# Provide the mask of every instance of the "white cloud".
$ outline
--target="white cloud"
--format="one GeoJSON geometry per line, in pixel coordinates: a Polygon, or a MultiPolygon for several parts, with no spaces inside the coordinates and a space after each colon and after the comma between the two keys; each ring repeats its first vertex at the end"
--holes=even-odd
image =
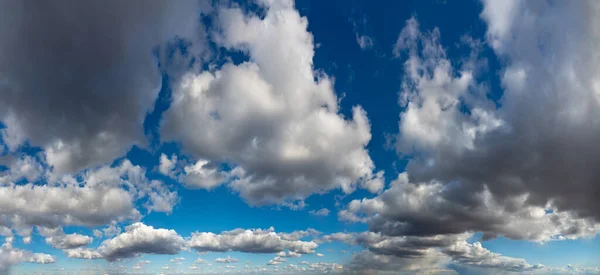
{"type": "Polygon", "coordinates": [[[79,247],[81,248],[67,249],[63,250],[66,255],[70,258],[85,259],[100,259],[104,257],[96,250],[95,249],[83,248],[79,247]]]}
{"type": "Polygon", "coordinates": [[[62,228],[58,227],[53,229],[41,227],[37,227],[37,229],[40,233],[40,235],[44,236],[46,243],[57,249],[72,249],[77,248],[88,245],[93,241],[93,238],[85,235],[75,233],[69,234],[65,234],[62,228]]]}
{"type": "MultiPolygon", "coordinates": [[[[172,106],[165,114],[161,135],[169,140],[177,140],[181,142],[185,151],[190,152],[204,163],[215,163],[227,162],[236,166],[230,186],[251,204],[267,204],[301,200],[313,193],[339,188],[346,193],[352,192],[358,182],[372,179],[374,166],[365,147],[371,138],[369,122],[364,111],[359,107],[355,107],[351,118],[347,119],[339,114],[338,100],[329,77],[313,69],[314,48],[312,35],[307,31],[307,20],[299,15],[289,0],[282,4],[277,1],[269,4],[265,3],[266,13],[262,19],[236,8],[219,10],[219,24],[221,28],[215,39],[218,44],[233,50],[242,50],[250,56],[250,61],[237,65],[227,63],[215,71],[206,71],[199,74],[189,73],[174,85],[172,106]]],[[[219,172],[215,170],[203,171],[211,180],[203,179],[197,187],[212,187],[220,182],[219,172]]]]}
{"type": "Polygon", "coordinates": [[[226,231],[216,234],[209,232],[194,232],[188,242],[188,246],[197,251],[211,251],[218,252],[233,251],[253,253],[275,253],[287,250],[301,254],[314,253],[314,249],[318,246],[316,243],[296,240],[287,240],[283,238],[271,229],[267,230],[257,229],[248,230],[240,229],[230,231],[226,231]]]}
{"type": "Polygon", "coordinates": [[[228,179],[229,175],[228,173],[221,171],[216,167],[211,167],[210,161],[202,160],[198,160],[195,164],[184,166],[184,171],[179,178],[179,179],[186,187],[194,189],[199,188],[203,188],[209,190],[214,188],[224,183],[228,179]]]}
{"type": "Polygon", "coordinates": [[[177,161],[177,156],[173,154],[171,158],[167,157],[164,153],[160,155],[159,166],[159,172],[164,175],[171,176],[173,171],[175,168],[177,161]]]}
{"type": "Polygon", "coordinates": [[[53,263],[57,261],[54,256],[48,254],[40,253],[34,253],[24,250],[17,249],[12,247],[9,243],[4,243],[0,248],[0,272],[4,273],[9,272],[12,266],[20,263],[25,262],[43,264],[53,263]]]}
{"type": "Polygon", "coordinates": [[[239,260],[231,257],[229,256],[225,257],[227,258],[219,258],[215,259],[215,262],[220,263],[232,263],[239,262],[239,260]]]}
{"type": "Polygon", "coordinates": [[[66,225],[96,226],[118,221],[137,220],[142,216],[135,206],[135,202],[147,197],[145,206],[149,210],[169,213],[177,200],[177,193],[169,190],[161,181],[153,181],[149,182],[145,176],[145,169],[139,166],[133,166],[129,160],[124,160],[118,166],[112,167],[107,166],[92,170],[87,170],[76,177],[67,176],[57,179],[49,178],[47,184],[39,185],[30,183],[17,185],[12,182],[0,185],[0,217],[12,227],[29,227],[37,225],[50,228],[66,225]]]}
{"type": "Polygon", "coordinates": [[[309,211],[310,214],[316,216],[328,216],[330,212],[330,210],[326,208],[323,208],[319,210],[313,210],[309,211]]]}
{"type": "Polygon", "coordinates": [[[113,239],[105,240],[98,249],[101,255],[108,261],[114,261],[123,258],[128,258],[135,257],[142,253],[147,254],[178,254],[185,245],[184,239],[173,230],[159,229],[138,222],[126,227],[125,232],[120,234],[113,239]]]}

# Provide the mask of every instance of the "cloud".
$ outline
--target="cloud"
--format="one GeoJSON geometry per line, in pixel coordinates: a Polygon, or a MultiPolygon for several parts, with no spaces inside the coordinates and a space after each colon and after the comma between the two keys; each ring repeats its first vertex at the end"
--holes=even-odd
{"type": "Polygon", "coordinates": [[[86,259],[99,259],[103,258],[102,254],[101,254],[96,250],[94,249],[84,248],[78,247],[80,248],[68,249],[63,250],[63,251],[69,258],[86,259]]]}
{"type": "Polygon", "coordinates": [[[282,263],[286,262],[288,261],[284,258],[279,256],[277,256],[273,259],[268,261],[270,262],[267,262],[267,265],[278,265],[282,263]]]}
{"type": "Polygon", "coordinates": [[[226,49],[245,52],[251,60],[238,64],[226,63],[216,70],[185,74],[173,86],[173,99],[170,109],[166,111],[161,130],[162,136],[167,140],[181,141],[184,150],[202,161],[189,168],[199,171],[200,181],[195,181],[196,177],[191,177],[186,185],[197,188],[211,188],[222,183],[221,173],[216,168],[223,162],[234,165],[230,186],[252,205],[275,204],[303,199],[312,194],[339,188],[348,194],[354,190],[358,182],[367,181],[373,177],[374,165],[365,148],[371,138],[370,124],[363,109],[357,106],[353,108],[351,118],[344,118],[339,112],[338,101],[330,77],[313,69],[314,48],[312,35],[307,31],[307,19],[301,17],[291,1],[264,3],[265,13],[264,18],[245,12],[238,8],[221,8],[218,12],[218,31],[215,36],[215,42],[226,49]]]}
{"type": "Polygon", "coordinates": [[[194,232],[188,242],[187,246],[197,251],[206,251],[219,252],[232,251],[252,253],[275,253],[287,250],[301,254],[314,253],[314,249],[318,246],[316,243],[296,240],[287,240],[278,235],[272,228],[267,230],[257,229],[246,230],[242,229],[237,229],[230,231],[226,231],[216,234],[209,232],[194,232]]]}
{"type": "Polygon", "coordinates": [[[215,262],[220,263],[232,263],[239,262],[239,260],[231,257],[229,256],[225,257],[227,258],[219,258],[215,259],[215,262]]]}
{"type": "Polygon", "coordinates": [[[156,59],[152,53],[153,49],[160,44],[178,37],[195,41],[198,49],[202,48],[202,28],[198,28],[201,9],[198,1],[180,1],[172,6],[160,1],[139,1],[127,2],[112,0],[99,4],[85,4],[78,1],[53,2],[35,6],[24,2],[2,2],[0,9],[0,35],[5,38],[0,43],[0,67],[2,83],[0,90],[0,120],[8,127],[2,130],[2,137],[11,151],[27,140],[33,145],[42,147],[47,160],[55,173],[76,172],[83,168],[104,164],[122,155],[134,144],[143,145],[145,141],[142,126],[146,113],[151,110],[161,87],[161,78],[156,59]],[[44,48],[31,41],[43,41],[44,48]]]}
{"type": "Polygon", "coordinates": [[[55,257],[51,255],[42,253],[34,253],[24,250],[17,249],[12,247],[9,243],[4,243],[0,248],[0,271],[4,274],[9,272],[12,266],[22,262],[45,264],[57,262],[56,261],[55,257]]]}
{"type": "Polygon", "coordinates": [[[296,258],[301,257],[302,254],[291,251],[282,251],[276,254],[277,257],[296,258]]]}
{"type": "Polygon", "coordinates": [[[171,159],[163,153],[160,157],[159,162],[159,172],[164,175],[168,176],[172,176],[172,173],[176,166],[177,161],[177,157],[176,155],[172,155],[171,159]]]}
{"type": "MultiPolygon", "coordinates": [[[[596,1],[530,3],[526,1],[483,1],[484,7],[481,16],[488,25],[487,39],[504,66],[499,73],[503,95],[497,105],[490,102],[476,80],[477,74],[467,67],[454,70],[439,42],[439,31],[421,33],[415,20],[410,21],[398,40],[397,46],[399,55],[408,52],[401,101],[406,108],[400,115],[397,149],[400,153],[414,155],[407,165],[407,172],[415,183],[435,184],[423,188],[441,188],[434,185],[439,184],[446,190],[440,192],[444,201],[464,209],[477,209],[471,213],[479,215],[488,208],[486,203],[495,202],[490,219],[468,224],[473,230],[501,223],[493,212],[504,212],[504,220],[513,214],[519,217],[513,225],[522,224],[526,226],[521,234],[508,232],[510,228],[490,228],[495,232],[512,234],[511,238],[546,239],[554,233],[573,237],[596,234],[600,216],[597,204],[600,174],[588,164],[600,161],[600,148],[595,140],[599,138],[600,124],[596,118],[600,115],[597,74],[600,70],[597,45],[599,41],[597,16],[600,6],[596,1]],[[542,223],[544,227],[536,229],[530,228],[524,210],[529,211],[533,221],[542,223]],[[530,236],[523,236],[532,230],[539,232],[530,236]],[[543,215],[543,209],[557,214],[543,215]]],[[[456,226],[459,222],[452,222],[443,227],[456,226]]]]}
{"type": "Polygon", "coordinates": [[[328,216],[330,212],[330,210],[326,208],[323,208],[319,210],[313,210],[309,211],[309,214],[316,216],[328,216]]]}
{"type": "Polygon", "coordinates": [[[106,240],[101,244],[98,250],[105,259],[112,262],[119,259],[135,257],[142,253],[147,254],[168,254],[173,255],[179,253],[185,244],[185,240],[173,230],[161,229],[157,229],[139,222],[126,227],[125,232],[120,234],[114,238],[106,240]]]}
{"type": "Polygon", "coordinates": [[[149,211],[170,212],[177,201],[177,195],[175,191],[170,191],[161,181],[153,181],[149,182],[142,167],[132,165],[129,160],[124,160],[119,165],[112,167],[106,166],[95,169],[87,170],[76,176],[66,176],[54,181],[50,177],[45,184],[41,185],[29,183],[19,185],[12,183],[0,184],[0,224],[5,224],[15,227],[24,227],[39,226],[53,228],[65,225],[96,226],[118,221],[137,220],[142,216],[135,206],[135,202],[146,198],[145,206],[149,211]]]}
{"type": "Polygon", "coordinates": [[[360,233],[340,233],[324,236],[329,241],[339,241],[354,245],[360,245],[368,249],[368,251],[355,254],[350,264],[352,268],[363,270],[391,270],[421,272],[433,269],[445,269],[449,264],[489,271],[496,270],[502,272],[518,272],[540,270],[546,268],[541,265],[531,265],[523,259],[510,257],[494,253],[483,247],[480,242],[468,243],[466,240],[473,236],[469,233],[428,236],[401,236],[393,237],[371,232],[362,232],[360,233]]]}
{"type": "Polygon", "coordinates": [[[360,35],[356,34],[356,41],[360,47],[360,48],[364,50],[372,48],[374,43],[373,44],[373,40],[368,36],[364,35],[360,35]]]}
{"type": "Polygon", "coordinates": [[[460,193],[460,187],[446,186],[438,182],[422,183],[410,183],[407,173],[402,173],[380,196],[370,199],[354,200],[350,202],[347,208],[339,212],[339,217],[343,220],[368,222],[370,230],[392,236],[411,235],[417,235],[456,234],[476,231],[483,232],[486,238],[493,237],[500,234],[508,238],[541,242],[566,239],[575,239],[583,237],[593,237],[600,229],[599,225],[586,219],[577,218],[570,213],[558,210],[548,211],[549,208],[528,205],[528,196],[521,196],[513,198],[509,201],[498,202],[487,189],[482,192],[470,197],[465,201],[458,200],[460,193]]]}
{"type": "Polygon", "coordinates": [[[75,233],[69,234],[65,234],[62,228],[58,227],[58,228],[51,229],[42,227],[37,227],[37,229],[40,233],[40,235],[44,236],[46,243],[51,245],[52,247],[60,249],[72,249],[77,248],[88,245],[93,241],[93,238],[88,236],[75,233]]]}

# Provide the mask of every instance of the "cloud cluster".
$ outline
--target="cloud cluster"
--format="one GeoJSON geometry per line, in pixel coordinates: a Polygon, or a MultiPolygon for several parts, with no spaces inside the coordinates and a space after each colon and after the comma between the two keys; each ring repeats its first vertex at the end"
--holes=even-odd
{"type": "Polygon", "coordinates": [[[598,50],[599,40],[598,32],[600,5],[594,1],[532,3],[527,1],[483,1],[484,7],[481,17],[488,24],[487,39],[495,52],[505,65],[500,72],[503,95],[498,105],[490,104],[475,82],[475,73],[463,68],[457,73],[449,63],[439,43],[439,32],[433,31],[431,35],[420,33],[416,23],[409,23],[397,44],[400,51],[409,51],[401,101],[407,106],[400,116],[398,150],[403,153],[419,152],[409,162],[407,170],[414,182],[428,182],[435,180],[445,184],[453,183],[454,194],[447,195],[467,207],[476,208],[481,203],[477,198],[486,188],[502,207],[509,210],[515,198],[527,194],[525,205],[544,207],[548,204],[577,218],[600,220],[598,203],[600,173],[588,164],[600,161],[600,149],[596,141],[600,136],[600,102],[597,97],[600,90],[596,76],[600,70],[598,50]]]}
{"type": "Polygon", "coordinates": [[[339,217],[344,220],[351,221],[362,221],[368,223],[370,230],[392,236],[415,235],[457,234],[472,231],[483,232],[485,238],[494,237],[499,234],[512,239],[528,240],[539,242],[586,237],[593,237],[600,229],[600,225],[590,220],[578,218],[569,212],[555,210],[551,211],[552,207],[540,207],[528,204],[528,195],[514,197],[499,203],[487,189],[468,198],[470,200],[460,200],[461,188],[442,184],[438,182],[420,183],[410,183],[407,173],[402,173],[380,196],[370,199],[355,200],[351,201],[346,209],[339,212],[339,217]]]}
{"type": "Polygon", "coordinates": [[[271,228],[267,230],[256,229],[249,230],[239,229],[221,232],[220,234],[216,234],[209,232],[197,232],[193,233],[187,244],[189,247],[197,251],[207,251],[218,252],[233,251],[253,253],[275,253],[287,250],[292,252],[301,254],[314,253],[314,249],[318,246],[315,242],[309,242],[297,240],[289,240],[279,235],[271,228]]]}
{"type": "Polygon", "coordinates": [[[367,232],[360,233],[337,233],[324,236],[322,239],[330,242],[334,241],[363,246],[368,250],[354,255],[350,265],[356,269],[367,270],[391,270],[411,272],[423,272],[434,269],[442,269],[449,264],[455,264],[464,267],[485,269],[489,271],[496,270],[502,272],[519,272],[543,269],[543,265],[531,265],[523,259],[504,256],[490,251],[482,247],[480,242],[470,243],[466,241],[473,235],[468,233],[427,236],[405,236],[391,237],[379,233],[367,232]]]}
{"type": "MultiPolygon", "coordinates": [[[[149,181],[146,177],[144,168],[132,165],[130,161],[124,160],[119,165],[112,167],[106,166],[95,169],[87,170],[76,176],[65,176],[55,181],[50,178],[46,178],[47,184],[39,185],[30,183],[18,184],[11,182],[0,184],[0,223],[16,228],[27,228],[33,226],[38,226],[50,228],[57,228],[64,225],[73,225],[93,227],[119,221],[137,220],[141,217],[141,213],[136,207],[136,202],[143,202],[147,210],[170,213],[177,200],[176,192],[170,190],[161,181],[149,181]]],[[[7,174],[15,174],[11,168],[7,174]]]]}
{"type": "MultiPolygon", "coordinates": [[[[332,80],[326,75],[313,69],[314,48],[312,35],[307,31],[307,21],[294,9],[292,1],[262,2],[265,14],[261,17],[237,8],[221,8],[218,12],[219,31],[214,39],[218,45],[233,51],[241,51],[249,56],[249,60],[240,64],[226,63],[216,70],[185,74],[174,86],[172,105],[165,115],[162,127],[162,136],[167,140],[181,141],[185,151],[200,159],[195,165],[186,167],[184,183],[193,188],[211,188],[225,182],[222,172],[217,169],[220,163],[226,162],[237,166],[230,174],[232,188],[251,204],[269,204],[303,199],[313,193],[339,188],[348,193],[354,191],[358,182],[366,182],[383,174],[373,174],[374,165],[365,147],[371,138],[370,124],[363,109],[355,106],[351,118],[344,118],[339,112],[338,99],[333,89],[332,80]]],[[[377,184],[368,190],[378,189],[377,184]]]]}
{"type": "Polygon", "coordinates": [[[2,139],[11,152],[27,141],[33,145],[42,147],[48,163],[56,173],[75,173],[81,169],[109,162],[125,153],[132,145],[145,143],[142,126],[146,113],[151,110],[161,87],[161,78],[156,59],[151,52],[157,46],[177,37],[195,41],[201,47],[202,29],[199,25],[200,1],[179,1],[174,5],[159,1],[135,1],[127,2],[112,0],[95,4],[69,1],[47,3],[21,2],[1,2],[0,7],[0,35],[4,38],[0,43],[0,120],[7,128],[1,130],[2,139]]]}
{"type": "Polygon", "coordinates": [[[5,274],[9,271],[12,266],[22,262],[25,262],[43,264],[54,263],[56,260],[54,256],[48,254],[40,253],[34,253],[24,250],[13,248],[10,243],[4,243],[0,248],[0,273],[5,274]]]}
{"type": "Polygon", "coordinates": [[[592,1],[569,3],[535,3],[520,1],[484,1],[482,17],[488,24],[487,39],[494,52],[507,63],[501,73],[503,94],[498,106],[488,99],[483,85],[477,84],[477,46],[469,58],[457,70],[441,45],[439,29],[422,33],[415,18],[408,20],[395,45],[394,54],[399,58],[406,58],[400,100],[403,110],[400,117],[396,148],[400,154],[411,157],[406,170],[379,196],[352,201],[338,215],[342,220],[368,223],[370,232],[357,235],[341,233],[322,237],[323,241],[343,241],[365,246],[369,251],[354,256],[354,262],[373,269],[380,264],[391,270],[405,266],[419,268],[437,263],[450,262],[459,266],[504,272],[550,270],[542,266],[529,264],[523,260],[500,255],[483,248],[480,243],[469,243],[460,235],[483,231],[483,239],[501,236],[513,239],[541,242],[596,236],[600,230],[597,185],[599,174],[588,163],[595,163],[599,158],[596,140],[600,135],[598,88],[593,74],[598,71],[597,33],[599,5],[592,1]]]}

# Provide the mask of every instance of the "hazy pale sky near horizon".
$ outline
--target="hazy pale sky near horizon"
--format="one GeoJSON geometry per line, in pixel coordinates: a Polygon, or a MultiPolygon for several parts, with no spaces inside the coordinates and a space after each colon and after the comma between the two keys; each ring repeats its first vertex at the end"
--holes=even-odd
{"type": "Polygon", "coordinates": [[[0,0],[0,274],[519,274],[600,274],[600,142],[600,1],[569,1],[478,0],[452,1],[183,0],[31,1],[0,0]]]}

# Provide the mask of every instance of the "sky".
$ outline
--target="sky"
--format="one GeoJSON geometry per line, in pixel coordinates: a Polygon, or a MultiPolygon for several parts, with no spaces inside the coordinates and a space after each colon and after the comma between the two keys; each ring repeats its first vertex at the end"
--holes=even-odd
{"type": "Polygon", "coordinates": [[[600,159],[600,1],[444,0],[412,1],[225,0],[35,1],[0,1],[0,245],[0,274],[533,274],[600,274],[600,174],[595,166],[600,159]]]}

